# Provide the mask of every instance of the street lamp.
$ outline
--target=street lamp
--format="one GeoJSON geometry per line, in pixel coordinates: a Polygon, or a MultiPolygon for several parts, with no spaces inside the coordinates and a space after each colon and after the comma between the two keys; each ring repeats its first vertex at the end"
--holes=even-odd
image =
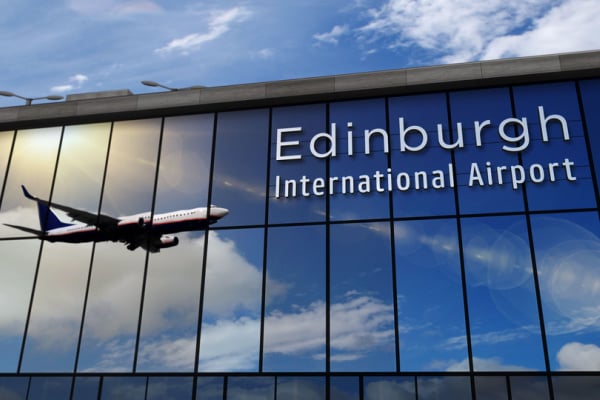
{"type": "Polygon", "coordinates": [[[25,105],[31,105],[33,100],[62,100],[64,96],[56,95],[52,95],[41,97],[30,98],[21,96],[11,92],[7,91],[0,91],[0,95],[2,96],[9,97],[16,97],[22,99],[26,101],[25,105]]]}
{"type": "Polygon", "coordinates": [[[182,88],[176,88],[170,87],[156,82],[154,81],[145,80],[141,81],[141,83],[146,86],[154,87],[158,87],[166,89],[170,91],[177,91],[194,89],[198,89],[205,88],[205,86],[200,86],[200,85],[182,88]]]}

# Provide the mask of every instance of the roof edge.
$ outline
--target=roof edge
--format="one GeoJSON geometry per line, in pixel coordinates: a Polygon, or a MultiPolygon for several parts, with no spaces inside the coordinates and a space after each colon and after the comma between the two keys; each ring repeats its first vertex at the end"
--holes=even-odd
{"type": "Polygon", "coordinates": [[[133,95],[128,91],[113,91],[114,96],[103,96],[82,94],[69,98],[69,101],[0,108],[0,130],[114,119],[141,118],[159,113],[166,115],[278,105],[312,101],[323,101],[383,95],[418,93],[428,91],[447,90],[513,84],[535,83],[551,80],[600,77],[600,50],[546,55],[401,69],[245,84],[133,95]]]}

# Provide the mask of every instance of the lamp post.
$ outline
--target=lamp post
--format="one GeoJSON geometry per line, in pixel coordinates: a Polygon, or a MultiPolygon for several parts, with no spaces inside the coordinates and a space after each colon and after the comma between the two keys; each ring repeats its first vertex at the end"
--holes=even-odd
{"type": "Polygon", "coordinates": [[[205,86],[200,86],[200,85],[182,88],[175,88],[171,87],[158,83],[154,81],[146,80],[144,80],[140,82],[145,86],[154,87],[158,87],[166,89],[170,91],[177,91],[194,89],[198,89],[205,88],[205,86]]]}
{"type": "Polygon", "coordinates": [[[31,105],[33,100],[62,100],[64,96],[56,95],[50,95],[48,96],[31,98],[18,95],[14,93],[7,91],[0,91],[0,95],[2,96],[9,97],[16,97],[25,100],[25,105],[31,105]]]}

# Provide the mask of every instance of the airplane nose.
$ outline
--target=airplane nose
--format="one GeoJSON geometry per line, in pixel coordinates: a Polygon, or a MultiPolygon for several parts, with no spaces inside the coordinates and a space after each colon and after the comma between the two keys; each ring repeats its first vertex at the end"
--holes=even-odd
{"type": "Polygon", "coordinates": [[[228,214],[229,212],[229,210],[225,208],[211,206],[210,211],[211,218],[212,217],[221,218],[228,214]]]}

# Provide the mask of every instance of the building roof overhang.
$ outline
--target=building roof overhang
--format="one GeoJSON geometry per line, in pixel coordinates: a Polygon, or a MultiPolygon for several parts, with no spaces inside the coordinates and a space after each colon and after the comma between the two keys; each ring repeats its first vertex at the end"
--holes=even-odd
{"type": "Polygon", "coordinates": [[[600,77],[600,51],[580,52],[413,68],[256,83],[182,90],[134,95],[128,90],[70,95],[65,102],[37,104],[26,106],[0,108],[0,130],[5,130],[123,119],[143,118],[160,115],[173,115],[263,107],[312,102],[351,99],[377,96],[409,94],[445,90],[464,89],[515,84],[523,84],[562,80],[600,77]]]}

